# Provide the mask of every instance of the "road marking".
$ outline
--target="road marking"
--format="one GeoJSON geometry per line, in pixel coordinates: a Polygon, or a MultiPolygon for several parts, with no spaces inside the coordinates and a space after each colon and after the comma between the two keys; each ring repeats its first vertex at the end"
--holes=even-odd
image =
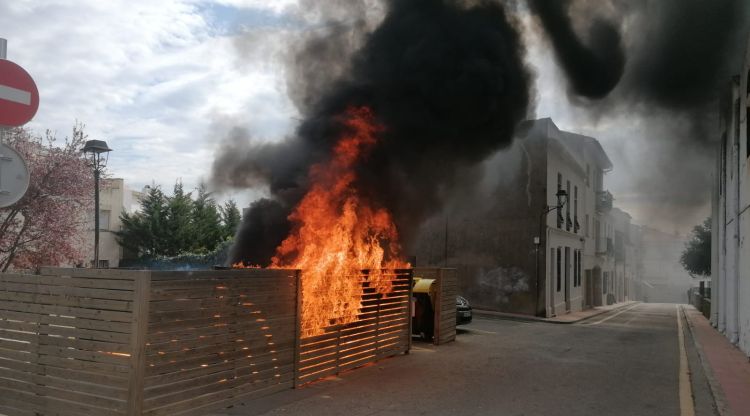
{"type": "Polygon", "coordinates": [[[31,103],[31,94],[30,92],[14,88],[3,85],[0,85],[0,99],[1,99],[21,104],[30,105],[31,103]]]}
{"type": "Polygon", "coordinates": [[[676,309],[678,332],[678,339],[680,355],[679,380],[679,393],[681,416],[694,416],[695,414],[692,390],[686,352],[684,344],[684,335],[682,321],[680,313],[681,310],[679,305],[676,305],[676,309]]]}
{"type": "Polygon", "coordinates": [[[634,308],[640,305],[641,304],[637,303],[636,304],[630,307],[624,309],[616,313],[601,320],[587,324],[588,325],[597,325],[607,321],[617,316],[634,308]]]}

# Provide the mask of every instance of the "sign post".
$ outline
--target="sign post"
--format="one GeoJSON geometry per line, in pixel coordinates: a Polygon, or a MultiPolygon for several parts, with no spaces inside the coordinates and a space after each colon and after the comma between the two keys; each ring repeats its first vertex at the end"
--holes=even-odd
{"type": "Polygon", "coordinates": [[[39,103],[39,95],[37,87],[30,75],[22,68],[16,64],[7,60],[7,40],[0,38],[0,207],[8,207],[22,198],[28,188],[30,177],[28,168],[22,157],[13,149],[5,145],[6,128],[21,126],[31,120],[36,113],[39,103]]]}
{"type": "MultiPolygon", "coordinates": [[[[3,38],[0,38],[0,60],[3,60],[7,59],[7,40],[3,38]]],[[[0,144],[3,144],[5,141],[5,131],[6,129],[4,127],[0,126],[0,144]]]]}

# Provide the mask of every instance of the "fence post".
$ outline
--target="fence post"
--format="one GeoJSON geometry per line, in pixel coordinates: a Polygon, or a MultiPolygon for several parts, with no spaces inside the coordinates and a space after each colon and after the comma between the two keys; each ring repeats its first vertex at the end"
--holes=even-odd
{"type": "Polygon", "coordinates": [[[140,416],[143,412],[146,351],[146,342],[149,314],[149,308],[151,285],[151,272],[138,275],[135,280],[131,334],[131,346],[129,391],[126,415],[131,416],[140,416]]]}
{"type": "Polygon", "coordinates": [[[294,359],[294,368],[293,375],[294,379],[293,388],[299,387],[299,374],[301,342],[302,308],[302,290],[301,273],[300,269],[295,271],[296,289],[295,334],[294,359]]]}
{"type": "Polygon", "coordinates": [[[407,315],[408,319],[407,347],[405,354],[409,354],[411,349],[412,345],[413,316],[415,312],[414,310],[413,295],[414,274],[413,269],[409,269],[408,290],[408,311],[407,315]]]}
{"type": "Polygon", "coordinates": [[[442,311],[443,289],[443,273],[444,269],[438,269],[436,275],[436,287],[437,285],[435,300],[433,307],[434,312],[433,335],[433,345],[440,345],[440,328],[442,320],[442,311]]]}

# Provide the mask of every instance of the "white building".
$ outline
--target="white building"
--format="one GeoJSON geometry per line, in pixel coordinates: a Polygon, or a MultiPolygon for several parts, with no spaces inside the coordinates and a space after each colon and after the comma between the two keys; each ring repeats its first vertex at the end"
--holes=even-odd
{"type": "Polygon", "coordinates": [[[750,156],[750,130],[747,125],[750,114],[750,41],[738,76],[732,78],[725,93],[721,120],[720,143],[717,147],[717,153],[712,201],[712,240],[711,323],[733,343],[750,356],[750,241],[747,237],[750,232],[750,168],[747,161],[750,156]]]}
{"type": "MultiPolygon", "coordinates": [[[[121,230],[120,215],[124,212],[131,213],[138,209],[140,192],[128,189],[122,178],[111,178],[103,181],[100,191],[100,207],[99,226],[100,230],[99,265],[104,268],[111,267],[118,267],[123,257],[123,249],[116,241],[115,232],[121,230]]],[[[91,258],[93,263],[94,221],[92,212],[89,219],[90,225],[87,240],[90,246],[91,258]]]]}
{"type": "Polygon", "coordinates": [[[612,169],[612,164],[598,141],[593,138],[559,130],[549,118],[534,122],[544,133],[548,142],[547,153],[547,200],[554,204],[556,192],[564,189],[568,195],[568,202],[562,209],[548,215],[546,233],[543,237],[547,255],[546,273],[547,301],[547,316],[553,316],[602,304],[601,298],[603,270],[606,266],[606,260],[601,258],[602,230],[608,224],[603,219],[611,207],[612,196],[603,187],[604,174],[612,169]]]}

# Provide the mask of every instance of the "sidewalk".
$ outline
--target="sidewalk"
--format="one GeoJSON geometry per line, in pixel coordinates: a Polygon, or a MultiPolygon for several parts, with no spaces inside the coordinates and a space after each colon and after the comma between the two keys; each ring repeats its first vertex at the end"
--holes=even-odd
{"type": "Polygon", "coordinates": [[[603,306],[598,306],[591,309],[569,313],[550,318],[545,318],[527,315],[492,311],[479,309],[473,309],[475,316],[482,317],[513,320],[543,322],[561,324],[570,324],[579,322],[605,313],[634,305],[640,302],[635,301],[629,301],[603,306]]]}
{"type": "Polygon", "coordinates": [[[750,415],[750,362],[747,356],[727,340],[723,335],[719,333],[701,313],[691,306],[685,306],[683,310],[697,348],[719,411],[722,416],[743,416],[750,415]]]}

